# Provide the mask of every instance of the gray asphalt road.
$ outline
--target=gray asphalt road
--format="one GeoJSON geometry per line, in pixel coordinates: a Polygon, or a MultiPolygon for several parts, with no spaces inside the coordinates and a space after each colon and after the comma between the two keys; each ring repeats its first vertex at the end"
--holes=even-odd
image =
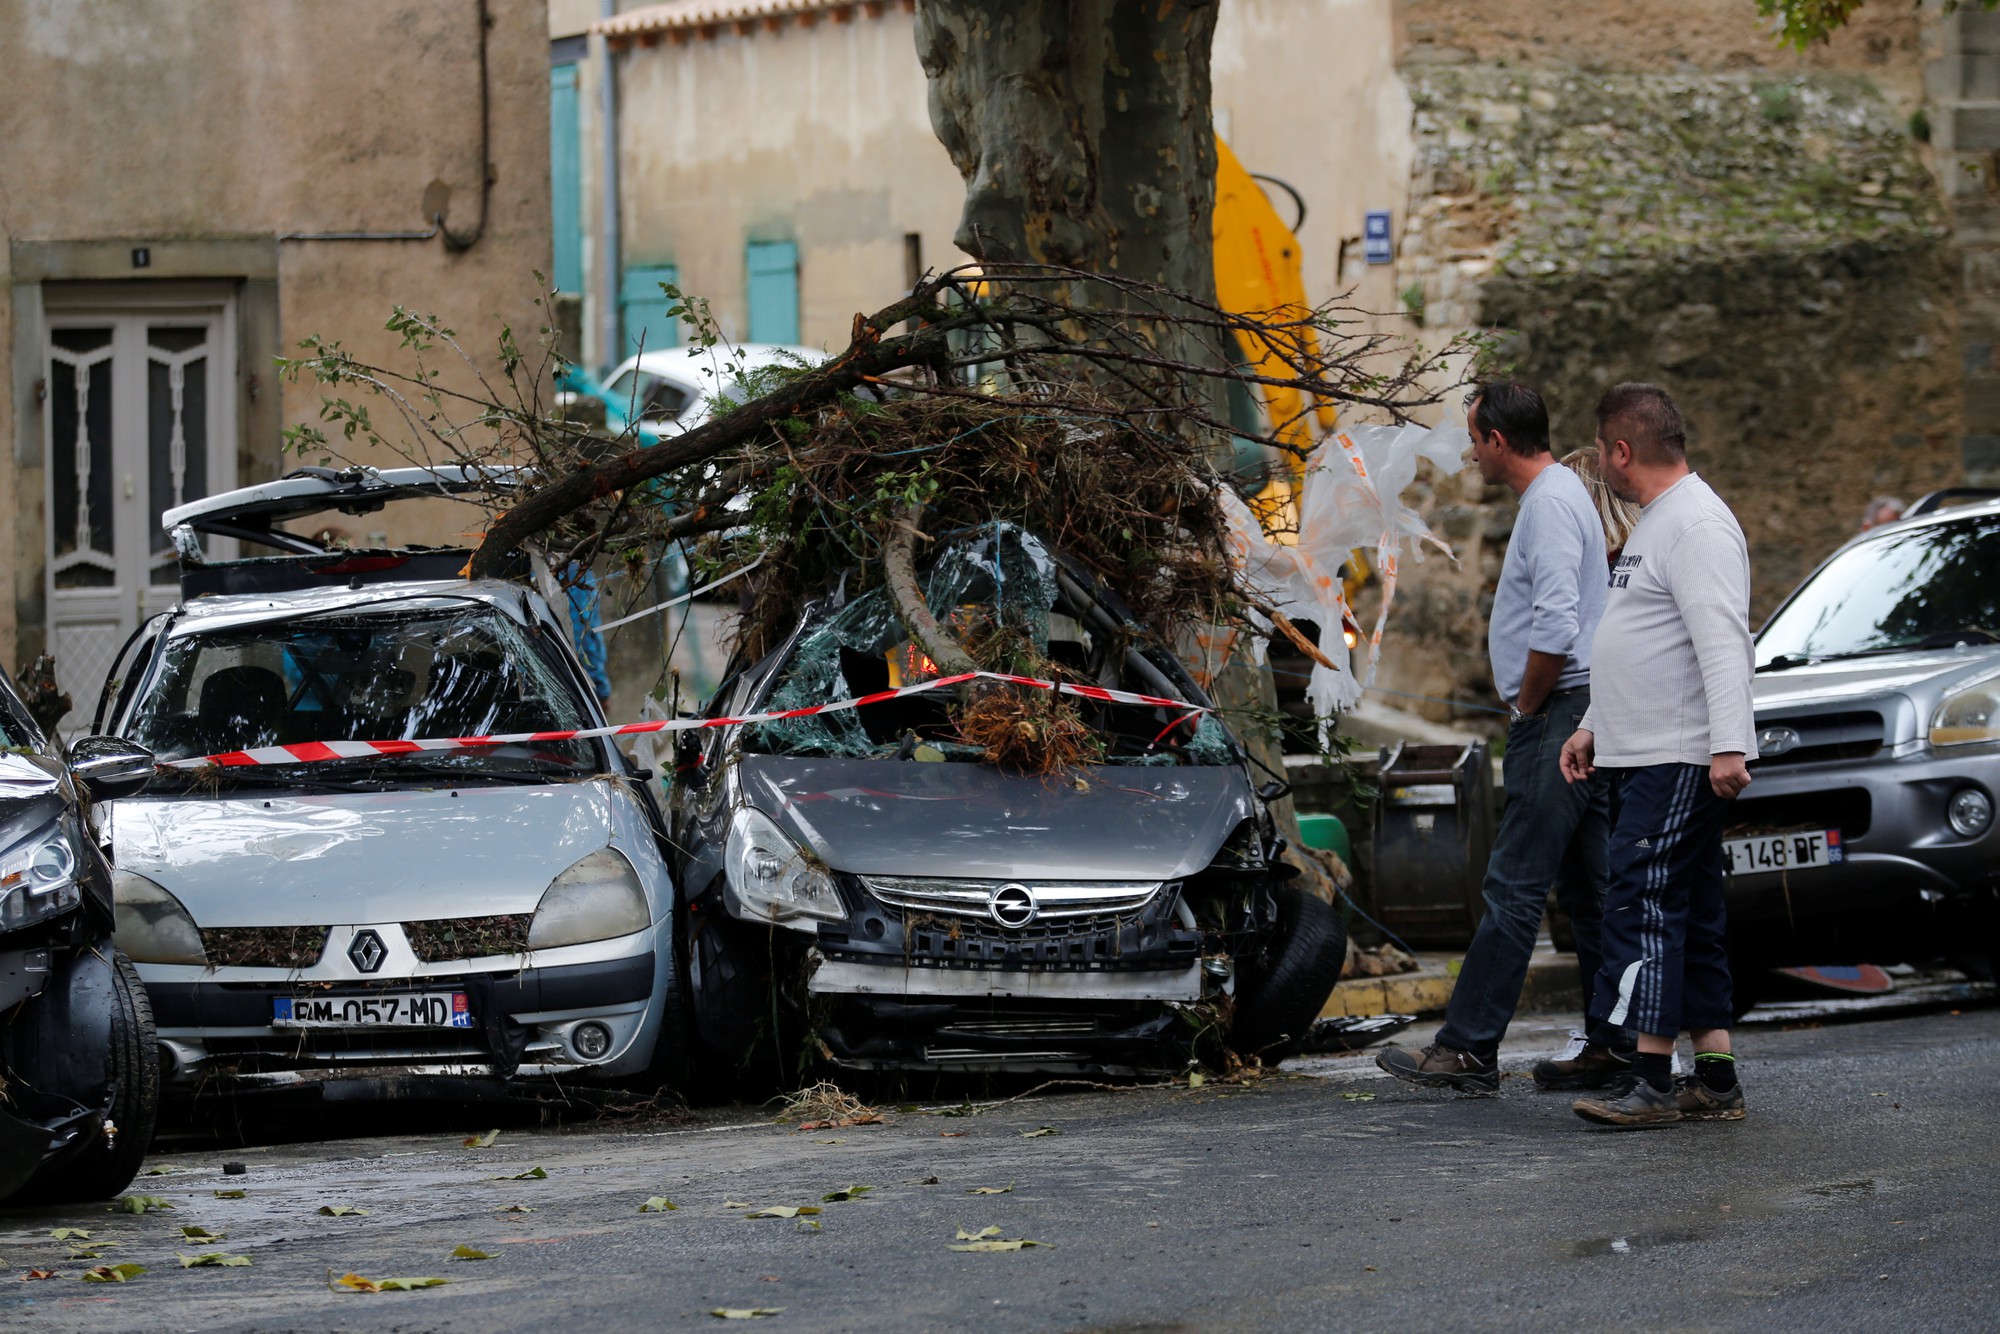
{"type": "Polygon", "coordinates": [[[783,1308],[770,1325],[828,1330],[1204,1329],[1581,1326],[1633,1321],[1702,1328],[1993,1329],[2000,1288],[2000,1009],[1986,1008],[1742,1037],[1751,1120],[1624,1133],[1587,1129],[1561,1099],[1511,1077],[1497,1101],[1411,1091],[1378,1076],[1365,1058],[1308,1062],[1311,1073],[1254,1086],[1047,1096],[965,1117],[890,1112],[888,1125],[800,1133],[732,1111],[685,1126],[506,1131],[491,1149],[469,1150],[444,1133],[157,1156],[172,1171],[135,1186],[174,1202],[173,1211],[133,1217],[93,1208],[0,1213],[5,1270],[56,1267],[63,1279],[0,1282],[0,1323],[44,1329],[647,1329],[714,1325],[710,1307],[783,1308]],[[79,1225],[148,1272],[124,1285],[84,1285],[50,1228],[79,1225]],[[428,1292],[334,1293],[325,1281],[345,1273],[450,1278],[428,1292]],[[1049,1246],[995,1254],[949,1252],[956,1231],[988,1228],[1049,1246]],[[748,1219],[732,1204],[823,1207],[815,1221],[748,1219]],[[175,1256],[215,1249],[250,1257],[250,1267],[180,1269],[175,1256]],[[855,1184],[875,1188],[857,1200],[820,1205],[822,1195],[855,1184]],[[183,1224],[227,1234],[222,1243],[184,1241],[183,1224]],[[492,1253],[485,1262],[446,1259],[462,1243],[492,1253]],[[677,1212],[640,1214],[653,1195],[671,1197],[677,1212]],[[364,1208],[365,1216],[322,1217],[321,1205],[364,1208]],[[223,1177],[225,1157],[249,1163],[247,1176],[223,1177]],[[547,1179],[494,1180],[540,1166],[547,1179]]]}

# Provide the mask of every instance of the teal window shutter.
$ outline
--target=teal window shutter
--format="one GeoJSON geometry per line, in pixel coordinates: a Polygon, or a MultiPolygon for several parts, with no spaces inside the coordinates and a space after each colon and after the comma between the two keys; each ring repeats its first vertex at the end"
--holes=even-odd
{"type": "Polygon", "coordinates": [[[582,196],[580,128],[576,65],[563,63],[550,68],[550,152],[553,252],[551,279],[556,291],[572,294],[583,293],[581,200],[582,196]]]}
{"type": "Polygon", "coordinates": [[[677,284],[677,267],[672,265],[633,266],[625,270],[620,287],[620,306],[625,340],[619,357],[636,355],[640,351],[642,339],[644,349],[650,351],[674,347],[678,344],[678,319],[668,314],[674,303],[661,289],[661,284],[677,284]]]}
{"type": "Polygon", "coordinates": [[[796,243],[788,241],[749,243],[746,250],[748,325],[747,341],[752,343],[797,344],[800,340],[799,313],[798,255],[796,243]]]}

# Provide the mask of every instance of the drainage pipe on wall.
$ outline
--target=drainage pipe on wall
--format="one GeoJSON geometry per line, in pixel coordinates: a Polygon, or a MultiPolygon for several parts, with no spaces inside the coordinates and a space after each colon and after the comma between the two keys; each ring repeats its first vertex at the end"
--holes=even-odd
{"type": "MultiPolygon", "coordinates": [[[[619,146],[616,77],[613,49],[607,34],[594,34],[601,62],[599,83],[601,163],[600,346],[598,359],[607,373],[621,360],[619,295],[621,274],[619,146]]],[[[617,0],[600,0],[601,19],[608,21],[617,16],[617,0]]]]}

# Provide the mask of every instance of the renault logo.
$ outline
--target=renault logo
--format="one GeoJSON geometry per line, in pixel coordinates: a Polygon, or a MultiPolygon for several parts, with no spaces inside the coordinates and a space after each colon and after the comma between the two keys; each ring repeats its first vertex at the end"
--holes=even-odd
{"type": "Polygon", "coordinates": [[[1027,926],[1038,916],[1038,908],[1032,888],[1020,883],[1008,883],[1000,886],[993,891],[989,900],[989,912],[995,922],[1005,928],[1016,929],[1027,926]]]}
{"type": "Polygon", "coordinates": [[[381,968],[386,956],[386,949],[379,934],[371,929],[365,929],[356,933],[347,951],[348,956],[358,970],[365,974],[373,974],[381,968]]]}
{"type": "Polygon", "coordinates": [[[1757,735],[1757,743],[1760,754],[1764,757],[1774,757],[1782,755],[1800,746],[1803,741],[1802,735],[1794,728],[1787,726],[1771,726],[1760,729],[1757,735]]]}

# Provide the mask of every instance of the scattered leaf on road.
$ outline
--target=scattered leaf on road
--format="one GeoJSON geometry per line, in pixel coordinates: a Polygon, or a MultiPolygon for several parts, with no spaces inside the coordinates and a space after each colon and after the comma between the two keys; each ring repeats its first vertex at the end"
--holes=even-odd
{"type": "Polygon", "coordinates": [[[975,1233],[965,1231],[962,1227],[957,1230],[956,1239],[960,1241],[966,1241],[983,1240],[990,1237],[998,1237],[1003,1229],[997,1226],[989,1226],[975,1233]]]}
{"type": "Polygon", "coordinates": [[[489,1178],[491,1180],[535,1180],[546,1179],[548,1175],[547,1171],[541,1166],[536,1166],[520,1173],[489,1178]]]}
{"type": "Polygon", "coordinates": [[[221,1199],[244,1199],[248,1193],[242,1189],[219,1189],[212,1192],[214,1198],[221,1199]]]}
{"type": "Polygon", "coordinates": [[[754,1207],[749,1202],[737,1201],[730,1201],[726,1200],[722,1206],[727,1209],[745,1209],[754,1207]]]}
{"type": "Polygon", "coordinates": [[[50,1279],[57,1277],[56,1271],[45,1269],[31,1269],[21,1276],[21,1281],[28,1281],[50,1279]]]}
{"type": "Polygon", "coordinates": [[[1059,1135],[1063,1133],[1058,1129],[1047,1126],[1043,1126],[1034,1130],[1022,1133],[1022,1137],[1031,1138],[1059,1135]]]}
{"type": "Polygon", "coordinates": [[[507,1206],[497,1212],[523,1214],[534,1211],[533,1207],[515,1204],[507,1206]]]}
{"type": "Polygon", "coordinates": [[[218,1251],[195,1255],[177,1254],[182,1268],[205,1267],[246,1267],[251,1265],[251,1260],[246,1256],[226,1254],[218,1251]]]}
{"type": "Polygon", "coordinates": [[[1341,1095],[1344,1100],[1357,1101],[1371,1101],[1376,1098],[1376,1094],[1372,1092],[1343,1092],[1341,1095]]]}
{"type": "Polygon", "coordinates": [[[952,1132],[940,1132],[939,1138],[949,1138],[964,1137],[969,1133],[962,1131],[956,1131],[952,1132]]]}
{"type": "Polygon", "coordinates": [[[873,1186],[859,1185],[852,1185],[846,1188],[827,1193],[821,1197],[824,1203],[851,1201],[857,1199],[873,1190],[873,1186]]]}
{"type": "Polygon", "coordinates": [[[179,1169],[168,1166],[154,1166],[138,1174],[142,1176],[162,1176],[176,1174],[179,1169]]]}
{"type": "Polygon", "coordinates": [[[990,1239],[957,1244],[948,1244],[947,1249],[956,1252],[1007,1252],[1018,1251],[1032,1247],[1046,1247],[1047,1243],[1026,1239],[990,1239]]]}
{"type": "Polygon", "coordinates": [[[711,1316],[726,1319],[746,1319],[774,1317],[786,1308],[723,1308],[719,1307],[710,1309],[711,1316]]]}
{"type": "Polygon", "coordinates": [[[92,1236],[88,1230],[77,1228],[62,1227],[52,1229],[49,1235],[54,1239],[59,1241],[76,1240],[89,1240],[92,1236]]]}
{"type": "Polygon", "coordinates": [[[445,1285],[451,1280],[438,1277],[409,1277],[372,1280],[355,1273],[348,1273],[333,1281],[330,1286],[343,1287],[357,1292],[376,1293],[388,1291],[408,1291],[445,1285]]]}
{"type": "Polygon", "coordinates": [[[1006,1187],[979,1187],[969,1189],[966,1193],[974,1195],[999,1195],[1013,1192],[1015,1186],[1011,1183],[1006,1187]]]}
{"type": "Polygon", "coordinates": [[[320,1215],[334,1217],[366,1216],[369,1211],[357,1207],[342,1205],[323,1205],[316,1211],[320,1215]]]}
{"type": "Polygon", "coordinates": [[[465,1244],[461,1244],[452,1251],[448,1258],[457,1261],[474,1261],[489,1260],[495,1257],[491,1254],[477,1249],[465,1244]]]}
{"type": "Polygon", "coordinates": [[[119,1198],[114,1205],[110,1207],[109,1212],[122,1212],[140,1215],[150,1212],[169,1210],[174,1208],[171,1202],[162,1197],[147,1195],[128,1195],[119,1198]]]}
{"type": "Polygon", "coordinates": [[[217,1241],[225,1239],[226,1234],[213,1232],[201,1225],[182,1225],[180,1229],[185,1239],[196,1241],[217,1241]]]}
{"type": "Polygon", "coordinates": [[[639,1208],[640,1213],[653,1213],[678,1211],[678,1206],[665,1196],[654,1196],[646,1200],[639,1208]]]}
{"type": "Polygon", "coordinates": [[[1189,1072],[1187,1080],[1188,1088],[1193,1089],[1203,1087],[1206,1081],[1206,1076],[1202,1071],[1197,1070],[1189,1072]]]}
{"type": "Polygon", "coordinates": [[[110,1266],[99,1266],[85,1271],[81,1276],[83,1281],[101,1283],[123,1283],[145,1273],[147,1269],[133,1262],[110,1266]]]}
{"type": "Polygon", "coordinates": [[[807,1121],[799,1124],[796,1129],[799,1132],[846,1128],[857,1126],[887,1124],[880,1114],[869,1113],[862,1115],[807,1121]]]}
{"type": "Polygon", "coordinates": [[[912,1179],[907,1179],[903,1184],[912,1185],[935,1185],[940,1184],[940,1179],[935,1175],[912,1179]]]}
{"type": "Polygon", "coordinates": [[[484,1133],[465,1138],[462,1142],[463,1147],[469,1149],[480,1149],[492,1147],[501,1132],[498,1128],[484,1133]]]}
{"type": "Polygon", "coordinates": [[[746,1218],[790,1219],[803,1216],[818,1215],[823,1211],[815,1206],[774,1206],[756,1210],[745,1215],[746,1218]]]}

